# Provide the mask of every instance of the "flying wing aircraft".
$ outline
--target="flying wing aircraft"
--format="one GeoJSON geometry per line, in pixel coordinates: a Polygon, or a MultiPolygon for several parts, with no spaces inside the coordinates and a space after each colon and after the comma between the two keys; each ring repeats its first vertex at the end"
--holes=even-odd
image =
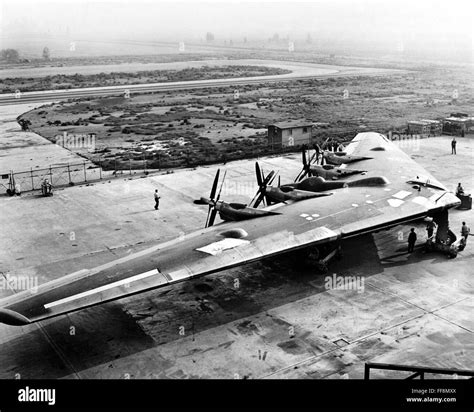
{"type": "Polygon", "coordinates": [[[367,173],[366,177],[379,181],[384,180],[384,184],[346,186],[334,189],[332,195],[313,198],[287,204],[281,203],[274,206],[279,214],[267,214],[242,220],[221,223],[194,232],[172,241],[166,242],[90,270],[83,270],[41,285],[34,291],[24,291],[0,301],[0,322],[12,325],[25,325],[106,302],[184,281],[294,250],[320,246],[344,238],[372,232],[424,217],[447,214],[447,210],[460,204],[459,199],[384,136],[377,133],[360,133],[346,148],[346,155],[361,158],[359,164],[367,173]]]}

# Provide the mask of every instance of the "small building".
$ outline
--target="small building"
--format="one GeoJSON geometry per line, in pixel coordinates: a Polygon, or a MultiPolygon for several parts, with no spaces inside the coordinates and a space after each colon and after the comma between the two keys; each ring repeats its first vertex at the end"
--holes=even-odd
{"type": "Polygon", "coordinates": [[[413,134],[422,135],[429,135],[431,127],[429,123],[422,121],[417,120],[415,121],[409,121],[408,124],[408,134],[413,135],[413,134]]]}
{"type": "Polygon", "coordinates": [[[268,144],[272,146],[272,148],[277,147],[299,146],[304,144],[308,145],[311,144],[312,132],[312,123],[310,122],[298,120],[300,121],[289,121],[276,123],[268,126],[268,144]]]}
{"type": "Polygon", "coordinates": [[[457,135],[462,136],[465,134],[473,131],[474,125],[473,118],[471,117],[461,116],[463,117],[449,117],[443,120],[443,133],[451,135],[457,135]]]}
{"type": "Polygon", "coordinates": [[[432,136],[439,136],[442,134],[443,126],[442,122],[438,120],[426,119],[422,119],[421,121],[426,123],[430,125],[430,130],[429,134],[432,136]]]}

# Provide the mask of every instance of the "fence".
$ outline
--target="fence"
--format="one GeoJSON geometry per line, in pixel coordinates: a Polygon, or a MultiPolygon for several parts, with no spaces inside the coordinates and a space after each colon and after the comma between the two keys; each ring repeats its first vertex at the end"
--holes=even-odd
{"type": "Polygon", "coordinates": [[[445,375],[462,376],[474,377],[474,370],[461,370],[457,369],[437,368],[423,367],[419,366],[407,365],[387,364],[383,363],[369,363],[371,362],[365,364],[365,368],[364,379],[366,380],[370,379],[370,373],[371,369],[375,369],[395,371],[399,371],[412,372],[412,374],[404,379],[408,379],[406,380],[417,378],[424,380],[425,374],[445,375]]]}
{"type": "Polygon", "coordinates": [[[89,162],[80,163],[54,166],[41,169],[31,169],[27,171],[16,172],[12,171],[10,173],[1,175],[2,181],[2,185],[7,189],[13,190],[15,186],[19,185],[21,193],[41,189],[42,182],[46,179],[51,183],[53,187],[57,187],[85,183],[102,179],[102,169],[98,166],[89,162]]]}

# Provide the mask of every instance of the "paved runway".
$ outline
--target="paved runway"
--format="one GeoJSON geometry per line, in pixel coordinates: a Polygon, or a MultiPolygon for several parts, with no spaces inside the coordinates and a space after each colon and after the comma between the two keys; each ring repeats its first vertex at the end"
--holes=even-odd
{"type": "MultiPolygon", "coordinates": [[[[336,66],[296,62],[245,59],[247,60],[217,60],[190,62],[167,63],[140,65],[118,65],[94,67],[96,66],[87,66],[58,68],[57,72],[70,73],[78,72],[82,74],[90,72],[95,73],[114,71],[135,71],[193,67],[229,65],[251,65],[283,68],[292,71],[287,74],[236,78],[187,81],[159,83],[122,85],[74,89],[22,92],[20,86],[18,89],[19,93],[0,94],[0,105],[40,102],[92,96],[98,96],[115,95],[142,92],[160,92],[177,90],[198,89],[213,87],[222,87],[308,79],[315,78],[362,75],[383,75],[400,72],[400,70],[342,66],[336,66]]],[[[18,70],[9,74],[7,70],[0,71],[0,77],[36,76],[40,73],[51,74],[51,68],[38,68],[18,70]]]]}

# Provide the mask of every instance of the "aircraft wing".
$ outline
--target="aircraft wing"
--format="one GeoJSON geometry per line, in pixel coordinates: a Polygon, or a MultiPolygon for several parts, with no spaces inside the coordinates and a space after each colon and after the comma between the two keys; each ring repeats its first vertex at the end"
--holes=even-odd
{"type": "Polygon", "coordinates": [[[83,270],[42,285],[35,291],[24,291],[0,301],[0,322],[15,325],[24,325],[102,303],[180,282],[290,251],[392,226],[423,217],[460,204],[459,199],[445,190],[444,186],[426,186],[418,190],[406,181],[413,174],[425,176],[433,182],[437,182],[434,178],[382,135],[375,133],[360,133],[348,147],[358,155],[370,151],[372,159],[364,161],[364,169],[368,170],[367,177],[385,176],[389,182],[382,186],[349,187],[335,190],[332,195],[277,206],[280,214],[265,216],[249,220],[223,223],[150,248],[90,270],[83,270]]]}
{"type": "MultiPolygon", "coordinates": [[[[431,185],[443,190],[447,188],[421,166],[414,161],[404,152],[397,147],[384,135],[377,133],[360,133],[346,146],[345,151],[348,155],[352,155],[364,157],[371,157],[372,159],[363,160],[346,165],[350,168],[360,169],[370,171],[370,175],[375,175],[386,176],[390,180],[398,183],[413,181],[419,180],[419,183],[424,185],[428,181],[431,185]]],[[[419,145],[418,139],[408,139],[403,143],[406,145],[419,145]]],[[[348,180],[355,180],[361,177],[357,176],[351,176],[348,180]]]]}

